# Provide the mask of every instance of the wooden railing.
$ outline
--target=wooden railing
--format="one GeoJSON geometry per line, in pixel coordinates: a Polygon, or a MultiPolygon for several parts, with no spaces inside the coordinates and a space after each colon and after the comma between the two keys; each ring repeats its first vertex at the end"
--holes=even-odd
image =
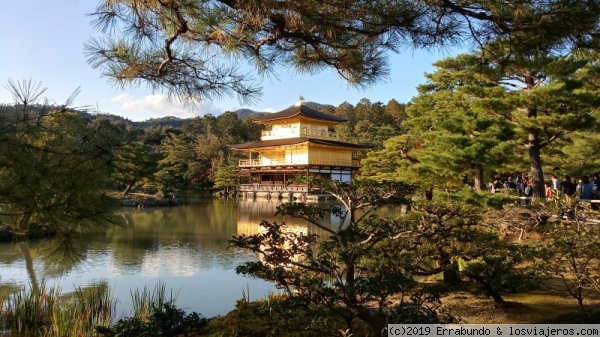
{"type": "Polygon", "coordinates": [[[337,133],[332,131],[320,130],[313,130],[306,128],[302,128],[300,134],[301,136],[305,136],[312,137],[310,136],[322,138],[339,139],[339,137],[337,133]]]}
{"type": "Polygon", "coordinates": [[[255,166],[260,166],[260,163],[261,161],[257,159],[253,159],[251,160],[239,160],[239,165],[240,167],[255,166]]]}
{"type": "Polygon", "coordinates": [[[356,167],[361,167],[360,161],[356,160],[292,160],[294,161],[278,160],[263,161],[260,159],[248,159],[244,160],[239,160],[239,167],[248,167],[281,166],[306,165],[316,165],[333,166],[356,167]]]}
{"type": "Polygon", "coordinates": [[[251,191],[257,191],[280,192],[300,192],[304,193],[308,192],[308,186],[304,185],[296,184],[292,184],[286,185],[282,182],[276,182],[272,183],[268,183],[240,184],[237,190],[246,192],[251,191]]]}

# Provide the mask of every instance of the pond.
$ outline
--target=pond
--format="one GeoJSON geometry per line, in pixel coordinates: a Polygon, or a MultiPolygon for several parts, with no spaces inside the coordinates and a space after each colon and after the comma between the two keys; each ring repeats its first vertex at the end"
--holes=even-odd
{"type": "MultiPolygon", "coordinates": [[[[86,242],[87,248],[84,261],[61,271],[63,266],[46,266],[42,257],[32,245],[34,275],[39,280],[44,279],[47,286],[58,286],[65,292],[73,291],[77,287],[85,287],[101,281],[107,283],[112,289],[113,297],[119,300],[118,311],[120,315],[129,313],[131,298],[130,291],[147,287],[151,289],[160,282],[165,283],[166,289],[178,293],[176,305],[188,312],[195,311],[207,317],[225,314],[234,308],[236,301],[242,298],[244,292],[252,299],[264,298],[271,292],[277,292],[273,284],[265,281],[246,277],[235,273],[235,267],[245,262],[258,260],[256,254],[244,250],[228,248],[228,241],[232,236],[244,234],[249,235],[258,233],[260,220],[265,219],[274,219],[294,225],[297,229],[323,234],[313,227],[294,219],[273,218],[278,201],[227,200],[216,198],[197,199],[194,204],[168,208],[149,208],[140,210],[124,208],[120,214],[123,218],[125,225],[112,227],[104,233],[90,236],[86,242]]],[[[0,244],[0,287],[6,288],[27,286],[31,278],[22,255],[15,244],[0,244]]],[[[335,225],[335,219],[325,219],[328,224],[335,225]]]]}
{"type": "MultiPolygon", "coordinates": [[[[0,245],[0,296],[15,288],[28,287],[32,278],[45,281],[47,286],[58,286],[65,292],[103,282],[110,286],[114,298],[118,299],[117,311],[120,316],[129,314],[131,306],[131,291],[146,287],[151,289],[163,282],[167,290],[178,294],[176,303],[178,307],[190,312],[195,311],[206,317],[226,314],[234,308],[236,303],[245,293],[252,300],[266,297],[270,292],[279,292],[272,283],[235,274],[235,267],[247,261],[257,261],[258,255],[245,250],[228,248],[228,240],[235,235],[251,235],[259,232],[261,220],[285,221],[292,228],[325,236],[323,231],[296,219],[277,217],[273,216],[279,201],[202,198],[193,200],[193,204],[168,208],[122,209],[120,215],[123,219],[123,225],[109,228],[106,232],[87,237],[84,261],[73,265],[47,265],[35,244],[31,244],[32,259],[33,265],[28,269],[22,252],[16,244],[5,243],[0,245]]],[[[332,217],[324,220],[323,224],[337,226],[340,220],[332,217]]],[[[396,211],[388,209],[383,215],[395,215],[396,211]]]]}
{"type": "MultiPolygon", "coordinates": [[[[257,258],[253,253],[237,249],[228,249],[227,239],[242,232],[250,234],[244,225],[240,226],[239,219],[249,218],[236,200],[210,199],[199,200],[196,204],[169,208],[123,209],[121,214],[126,225],[112,227],[106,233],[90,237],[87,241],[89,245],[84,261],[61,273],[56,271],[60,266],[44,267],[44,261],[36,253],[35,244],[32,248],[35,276],[39,279],[45,279],[48,286],[59,285],[66,293],[77,287],[84,287],[102,281],[110,286],[122,309],[126,311],[131,298],[130,290],[147,287],[151,289],[160,282],[164,282],[166,288],[178,294],[176,305],[187,311],[195,311],[207,317],[224,314],[233,309],[236,300],[242,298],[242,291],[249,292],[250,299],[263,298],[276,288],[270,283],[235,274],[235,266],[257,258]]],[[[23,256],[15,244],[0,244],[0,286],[28,286],[30,279],[23,256]]],[[[265,217],[272,217],[275,209],[275,203],[264,202],[265,217]]]]}

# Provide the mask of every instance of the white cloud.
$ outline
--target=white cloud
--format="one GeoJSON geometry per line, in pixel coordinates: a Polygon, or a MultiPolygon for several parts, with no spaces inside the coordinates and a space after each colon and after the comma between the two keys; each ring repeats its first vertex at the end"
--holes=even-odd
{"type": "Polygon", "coordinates": [[[218,115],[222,113],[221,109],[213,105],[212,102],[204,102],[201,104],[187,106],[183,103],[178,101],[169,101],[166,95],[162,94],[154,95],[148,95],[141,98],[136,98],[126,94],[122,94],[111,98],[111,103],[116,104],[117,111],[111,113],[122,115],[134,121],[140,121],[149,119],[169,116],[173,116],[181,118],[191,118],[197,116],[202,116],[207,114],[218,115]]]}
{"type": "Polygon", "coordinates": [[[267,108],[263,109],[263,112],[273,113],[277,111],[278,110],[276,110],[272,108],[267,108]]]}

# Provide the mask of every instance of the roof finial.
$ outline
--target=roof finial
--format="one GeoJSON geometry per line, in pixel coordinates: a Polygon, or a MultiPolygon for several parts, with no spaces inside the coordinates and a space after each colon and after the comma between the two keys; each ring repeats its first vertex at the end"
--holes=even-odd
{"type": "Polygon", "coordinates": [[[304,97],[301,95],[300,94],[299,99],[300,104],[301,106],[304,101],[304,97]]]}

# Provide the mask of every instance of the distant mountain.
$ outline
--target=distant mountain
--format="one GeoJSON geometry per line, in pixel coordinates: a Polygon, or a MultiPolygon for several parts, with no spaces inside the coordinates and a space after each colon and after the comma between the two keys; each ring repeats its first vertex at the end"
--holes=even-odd
{"type": "Polygon", "coordinates": [[[244,108],[233,111],[237,114],[237,115],[239,119],[243,119],[247,117],[254,117],[262,113],[250,109],[244,108]]]}
{"type": "Polygon", "coordinates": [[[302,103],[312,109],[323,112],[325,110],[329,108],[335,108],[335,106],[328,104],[322,104],[314,102],[309,101],[309,102],[302,103]]]}
{"type": "Polygon", "coordinates": [[[80,115],[88,119],[89,120],[94,120],[97,118],[103,118],[107,119],[111,121],[121,122],[128,125],[135,125],[136,123],[124,117],[107,113],[92,113],[85,111],[77,111],[80,115]]]}
{"type": "MultiPolygon", "coordinates": [[[[175,128],[179,128],[183,125],[192,121],[194,118],[188,118],[184,119],[173,116],[168,116],[157,118],[151,118],[147,120],[139,122],[135,122],[121,116],[115,115],[108,113],[96,113],[85,110],[70,110],[78,112],[82,116],[90,120],[94,120],[97,118],[105,118],[112,121],[116,121],[142,128],[153,126],[169,126],[175,128]]],[[[256,111],[247,108],[243,108],[234,111],[240,120],[249,117],[254,117],[270,113],[262,111],[256,111]]],[[[323,111],[329,108],[335,108],[335,106],[313,102],[304,102],[303,104],[315,110],[323,111]]],[[[47,110],[50,111],[59,109],[59,107],[53,107],[47,110]]],[[[41,108],[34,107],[34,109],[41,110],[41,108]]]]}
{"type": "Polygon", "coordinates": [[[168,116],[164,117],[158,118],[153,118],[140,122],[136,122],[135,124],[141,127],[156,126],[170,126],[176,128],[180,128],[184,124],[189,122],[193,119],[191,118],[184,119],[172,116],[168,116]]]}

